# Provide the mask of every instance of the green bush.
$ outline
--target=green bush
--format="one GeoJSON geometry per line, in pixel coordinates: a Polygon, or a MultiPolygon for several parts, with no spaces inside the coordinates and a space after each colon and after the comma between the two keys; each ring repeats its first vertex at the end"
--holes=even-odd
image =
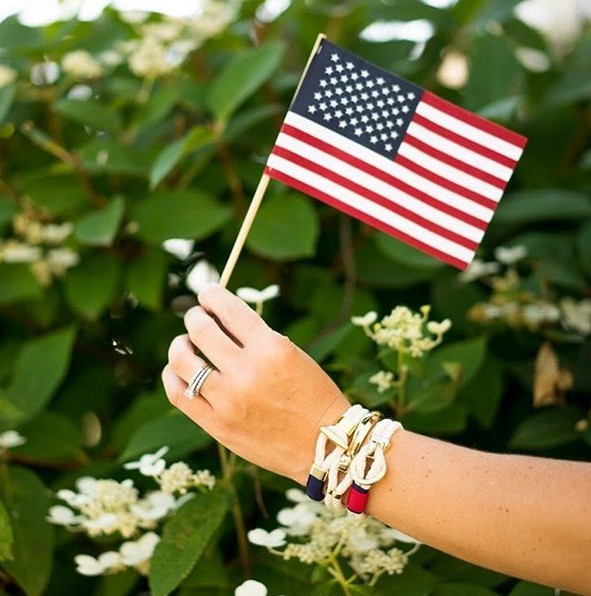
{"type": "MultiPolygon", "coordinates": [[[[195,279],[222,268],[317,33],[324,30],[331,40],[402,76],[528,136],[530,142],[481,247],[476,264],[465,275],[280,184],[272,182],[229,287],[280,285],[281,297],[266,308],[266,319],[320,361],[353,400],[397,415],[407,428],[481,449],[586,460],[590,457],[591,215],[590,85],[591,41],[588,30],[561,52],[514,15],[518,1],[464,0],[441,10],[415,0],[361,1],[297,0],[271,23],[256,21],[257,1],[209,5],[208,14],[183,22],[153,14],[141,21],[108,8],[96,22],[65,21],[30,29],[11,17],[0,23],[0,428],[0,558],[2,586],[7,593],[33,596],[82,593],[118,596],[149,588],[157,596],[179,589],[181,595],[230,594],[245,578],[245,549],[249,549],[252,576],[268,585],[271,594],[342,594],[327,565],[313,569],[297,561],[284,561],[245,541],[245,531],[264,524],[282,508],[291,483],[242,461],[220,461],[214,441],[167,403],[160,377],[171,339],[184,331],[181,314],[194,303],[195,279]],[[196,493],[176,514],[170,504],[141,502],[147,507],[164,507],[162,537],[152,558],[118,573],[86,577],[76,572],[74,556],[114,550],[140,533],[70,532],[47,521],[49,509],[68,500],[77,478],[116,479],[100,486],[125,498],[128,477],[141,492],[155,489],[153,481],[122,465],[165,446],[167,462],[186,459],[196,493]],[[420,357],[380,346],[377,351],[350,319],[373,310],[387,316],[397,304],[417,310],[428,303],[433,319],[453,321],[442,346],[420,357]],[[359,35],[373,21],[428,19],[435,31],[423,47],[407,40],[371,41],[359,35]],[[468,57],[468,81],[454,80],[440,66],[461,68],[468,57]],[[206,469],[219,478],[212,489],[206,469]],[[176,238],[196,243],[167,243],[176,238]]],[[[423,545],[400,574],[383,574],[370,589],[358,580],[346,593],[424,595],[551,595],[552,591],[467,564],[423,545]]],[[[158,467],[159,457],[142,460],[158,467]]],[[[141,547],[127,546],[130,558],[141,547]]]]}

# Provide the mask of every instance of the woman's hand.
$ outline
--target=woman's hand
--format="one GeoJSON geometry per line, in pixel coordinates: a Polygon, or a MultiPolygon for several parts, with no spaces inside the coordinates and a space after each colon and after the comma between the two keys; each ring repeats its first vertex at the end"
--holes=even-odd
{"type": "Polygon", "coordinates": [[[186,312],[184,320],[188,333],[174,338],[169,349],[169,361],[162,372],[162,380],[169,400],[209,434],[239,456],[257,465],[305,484],[308,470],[313,460],[316,439],[321,425],[333,423],[349,407],[349,402],[330,378],[315,361],[286,337],[270,328],[259,315],[242,300],[215,283],[198,293],[199,304],[186,312]],[[200,393],[191,400],[183,395],[191,376],[205,363],[200,354],[204,355],[217,368],[206,379],[200,393]]]}

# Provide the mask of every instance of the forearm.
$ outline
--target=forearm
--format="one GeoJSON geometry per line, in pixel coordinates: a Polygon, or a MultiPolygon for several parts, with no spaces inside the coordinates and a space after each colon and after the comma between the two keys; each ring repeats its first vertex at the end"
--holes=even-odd
{"type": "Polygon", "coordinates": [[[388,469],[386,476],[371,488],[367,511],[370,515],[426,544],[478,565],[535,582],[591,596],[591,464],[517,455],[505,455],[482,452],[419,435],[405,430],[396,433],[386,454],[388,469]]]}

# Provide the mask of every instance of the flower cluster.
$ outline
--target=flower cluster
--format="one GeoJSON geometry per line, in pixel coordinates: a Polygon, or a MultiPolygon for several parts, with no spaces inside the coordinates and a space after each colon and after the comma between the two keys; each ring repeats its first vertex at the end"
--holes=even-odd
{"type": "MultiPolygon", "coordinates": [[[[176,510],[194,495],[189,489],[212,490],[215,484],[215,477],[207,470],[193,471],[185,462],[177,462],[168,467],[162,456],[168,451],[168,447],[163,447],[155,453],[143,455],[139,460],[123,465],[128,469],[137,469],[142,475],[153,478],[159,486],[159,490],[151,491],[142,496],[130,478],[120,481],[87,477],[79,478],[76,483],[77,491],[62,489],[57,492],[57,497],[68,504],[51,506],[47,520],[52,523],[63,526],[72,531],[81,531],[92,537],[97,537],[117,534],[124,538],[131,538],[146,530],[155,530],[160,521],[176,510]]],[[[123,542],[118,552],[110,551],[103,553],[96,559],[87,555],[79,555],[76,559],[79,572],[88,575],[114,572],[126,567],[134,567],[142,573],[146,572],[149,559],[160,536],[152,531],[143,534],[138,540],[123,542]]]]}
{"type": "Polygon", "coordinates": [[[54,223],[43,223],[37,219],[33,213],[20,212],[14,216],[12,223],[16,238],[0,241],[0,262],[13,263],[29,263],[32,271],[42,285],[49,286],[53,277],[63,277],[68,269],[78,264],[79,256],[77,252],[68,247],[61,245],[72,232],[73,226],[72,222],[54,223]]]}
{"type": "Polygon", "coordinates": [[[496,261],[486,262],[475,259],[467,269],[459,275],[460,281],[465,283],[481,279],[491,286],[492,292],[489,300],[475,304],[468,313],[468,318],[482,324],[502,323],[511,328],[524,329],[535,332],[545,327],[561,324],[564,329],[581,336],[591,335],[591,300],[586,298],[578,301],[571,297],[564,297],[556,302],[538,296],[525,287],[516,265],[527,256],[527,250],[522,245],[510,248],[498,247],[495,252],[496,261]]]}
{"type": "Polygon", "coordinates": [[[426,305],[421,307],[421,314],[417,313],[405,306],[397,306],[377,323],[378,314],[372,311],[361,317],[352,317],[353,324],[363,327],[367,335],[378,345],[384,345],[402,354],[408,354],[414,358],[418,358],[430,351],[442,342],[443,334],[448,331],[451,326],[451,322],[448,318],[441,322],[428,321],[430,306],[426,305]]]}
{"type": "Polygon", "coordinates": [[[345,509],[329,509],[324,504],[310,500],[302,490],[295,488],[287,491],[286,496],[295,505],[280,510],[277,515],[277,520],[281,526],[269,532],[260,528],[253,529],[248,534],[249,542],[266,547],[270,552],[286,560],[296,559],[306,564],[326,566],[329,572],[338,580],[339,576],[335,563],[337,556],[342,557],[363,582],[374,585],[382,574],[401,574],[411,556],[418,548],[420,543],[412,538],[396,530],[369,516],[350,516],[345,509]],[[412,548],[406,552],[397,546],[398,542],[415,544],[412,548]]]}
{"type": "Polygon", "coordinates": [[[14,430],[8,430],[0,433],[0,454],[5,451],[11,448],[20,446],[26,443],[26,438],[21,435],[18,431],[14,430]]]}

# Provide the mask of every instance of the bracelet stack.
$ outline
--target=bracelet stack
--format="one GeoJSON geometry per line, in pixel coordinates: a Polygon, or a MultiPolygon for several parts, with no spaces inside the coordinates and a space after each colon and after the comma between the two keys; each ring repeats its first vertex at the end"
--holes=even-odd
{"type": "Polygon", "coordinates": [[[384,454],[390,446],[390,439],[395,432],[403,428],[400,422],[385,418],[379,411],[370,411],[357,404],[350,407],[333,425],[321,427],[317,442],[314,461],[309,472],[306,488],[306,493],[311,499],[324,502],[327,507],[337,509],[345,506],[341,498],[349,490],[346,506],[350,514],[363,515],[367,504],[370,487],[386,474],[386,463],[384,454]],[[331,444],[333,449],[326,453],[327,449],[331,444]],[[369,441],[364,443],[369,436],[369,441]]]}

